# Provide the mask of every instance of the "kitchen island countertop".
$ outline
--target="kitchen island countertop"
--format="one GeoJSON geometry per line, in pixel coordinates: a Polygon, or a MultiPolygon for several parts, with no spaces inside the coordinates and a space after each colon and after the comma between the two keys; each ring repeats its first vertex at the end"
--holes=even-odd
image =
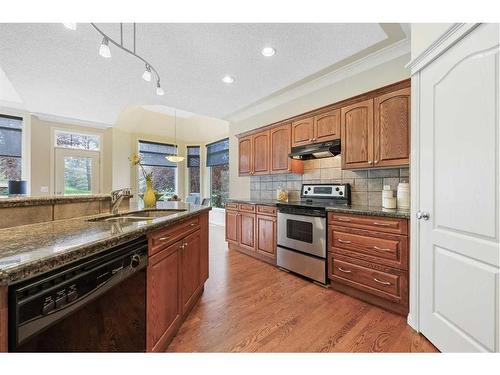
{"type": "MultiPolygon", "coordinates": [[[[88,220],[110,215],[109,213],[88,217],[82,217],[0,229],[0,285],[5,285],[29,278],[102,251],[116,245],[139,237],[151,231],[165,227],[173,223],[184,220],[212,208],[205,206],[194,205],[178,202],[158,202],[157,209],[163,209],[184,210],[165,216],[142,221],[124,223],[88,220]]],[[[142,209],[141,204],[131,202],[129,212],[137,211],[142,209]]]]}

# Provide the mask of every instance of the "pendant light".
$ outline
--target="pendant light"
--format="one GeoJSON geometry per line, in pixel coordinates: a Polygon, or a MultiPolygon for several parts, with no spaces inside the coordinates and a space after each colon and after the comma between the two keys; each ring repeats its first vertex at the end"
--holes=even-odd
{"type": "MultiPolygon", "coordinates": [[[[166,159],[171,162],[176,163],[182,162],[185,159],[183,158],[185,157],[177,155],[170,155],[166,156],[166,159]]],[[[178,153],[177,141],[176,134],[176,110],[174,110],[174,137],[176,148],[176,153],[178,153]]]]}

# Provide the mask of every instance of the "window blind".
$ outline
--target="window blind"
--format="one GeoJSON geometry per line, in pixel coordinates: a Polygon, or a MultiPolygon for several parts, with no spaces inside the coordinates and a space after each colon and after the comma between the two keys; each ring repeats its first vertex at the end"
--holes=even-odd
{"type": "Polygon", "coordinates": [[[147,141],[139,141],[139,152],[142,160],[142,164],[146,166],[167,167],[176,168],[178,164],[168,161],[165,156],[172,155],[176,155],[177,146],[170,144],[166,144],[147,141]]]}
{"type": "Polygon", "coordinates": [[[221,165],[225,165],[229,164],[229,139],[227,138],[207,145],[207,161],[206,165],[209,167],[221,165]]]}
{"type": "Polygon", "coordinates": [[[200,167],[200,147],[198,146],[187,146],[187,166],[188,168],[193,167],[200,167]]]}

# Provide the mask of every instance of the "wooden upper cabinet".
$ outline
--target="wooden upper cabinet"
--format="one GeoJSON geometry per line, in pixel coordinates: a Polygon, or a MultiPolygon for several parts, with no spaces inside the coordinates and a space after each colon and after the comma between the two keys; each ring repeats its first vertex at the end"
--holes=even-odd
{"type": "Polygon", "coordinates": [[[253,143],[252,136],[241,138],[239,140],[239,176],[251,175],[253,167],[252,164],[253,157],[252,156],[253,153],[252,150],[253,143]]]}
{"type": "Polygon", "coordinates": [[[370,168],[373,164],[373,103],[373,99],[364,101],[341,108],[341,127],[342,169],[370,168]]]}
{"type": "Polygon", "coordinates": [[[411,115],[410,104],[410,87],[382,95],[374,99],[374,167],[382,167],[408,165],[410,153],[410,119],[411,115]]]}
{"type": "Polygon", "coordinates": [[[270,173],[284,173],[289,172],[291,160],[289,157],[291,150],[291,123],[270,129],[270,154],[271,158],[270,163],[270,173]]]}
{"type": "Polygon", "coordinates": [[[341,128],[340,123],[341,123],[340,118],[341,113],[340,109],[335,109],[335,110],[323,113],[319,115],[314,116],[314,134],[313,141],[314,143],[330,141],[336,139],[340,139],[341,128]]]}
{"type": "Polygon", "coordinates": [[[303,119],[293,122],[292,123],[291,127],[292,143],[292,147],[301,146],[313,143],[314,133],[314,120],[313,116],[308,118],[303,119]]]}
{"type": "Polygon", "coordinates": [[[268,174],[270,169],[269,167],[270,161],[270,131],[269,130],[256,134],[252,136],[252,161],[253,169],[251,173],[257,175],[268,174]]]}

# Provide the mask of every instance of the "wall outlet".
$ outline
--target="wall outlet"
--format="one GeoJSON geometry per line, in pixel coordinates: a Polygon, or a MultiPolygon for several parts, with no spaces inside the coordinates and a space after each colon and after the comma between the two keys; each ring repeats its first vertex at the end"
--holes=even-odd
{"type": "Polygon", "coordinates": [[[41,186],[40,191],[42,193],[49,193],[49,187],[47,186],[41,186]]]}

